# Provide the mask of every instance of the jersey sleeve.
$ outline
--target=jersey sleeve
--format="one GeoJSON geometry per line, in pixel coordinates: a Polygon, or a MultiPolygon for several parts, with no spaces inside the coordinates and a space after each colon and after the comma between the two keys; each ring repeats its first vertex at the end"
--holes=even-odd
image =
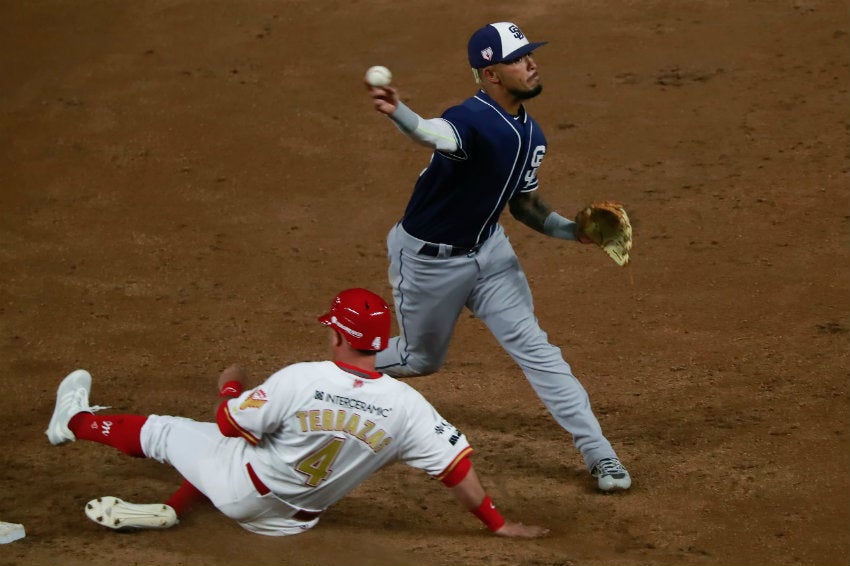
{"type": "Polygon", "coordinates": [[[264,434],[278,429],[284,424],[282,420],[293,397],[292,392],[287,390],[285,377],[288,368],[284,368],[271,376],[262,384],[252,389],[244,391],[239,397],[228,400],[224,409],[224,415],[228,422],[250,443],[257,444],[264,434]]]}
{"type": "Polygon", "coordinates": [[[450,152],[437,150],[439,153],[450,159],[459,161],[466,160],[470,154],[474,145],[475,132],[472,121],[469,117],[469,111],[462,105],[449,108],[442,114],[441,118],[453,132],[457,147],[454,151],[450,152]]]}
{"type": "Polygon", "coordinates": [[[419,144],[449,154],[456,152],[459,146],[455,130],[450,123],[441,118],[424,119],[399,100],[396,110],[389,116],[399,129],[403,133],[419,144]]]}
{"type": "Polygon", "coordinates": [[[399,453],[399,459],[411,466],[422,470],[438,479],[449,473],[458,462],[471,453],[472,449],[463,433],[441,416],[432,405],[417,392],[410,387],[410,406],[407,412],[402,443],[399,453]]]}

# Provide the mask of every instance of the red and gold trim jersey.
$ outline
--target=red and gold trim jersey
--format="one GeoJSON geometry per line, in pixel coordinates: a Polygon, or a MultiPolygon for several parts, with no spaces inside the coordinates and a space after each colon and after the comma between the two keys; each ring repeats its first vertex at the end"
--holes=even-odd
{"type": "Polygon", "coordinates": [[[467,439],[457,428],[443,418],[423,396],[409,385],[385,375],[363,372],[351,367],[328,361],[293,364],[275,373],[262,384],[228,401],[225,411],[228,421],[250,444],[248,457],[256,473],[271,491],[291,504],[304,509],[322,510],[339,500],[377,470],[392,461],[402,461],[435,477],[445,475],[464,456],[472,452],[467,439]]]}

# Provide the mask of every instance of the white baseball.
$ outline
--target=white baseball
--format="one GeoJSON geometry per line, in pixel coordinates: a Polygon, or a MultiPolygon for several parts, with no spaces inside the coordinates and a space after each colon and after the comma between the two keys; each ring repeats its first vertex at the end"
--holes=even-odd
{"type": "Polygon", "coordinates": [[[392,78],[392,74],[388,68],[379,65],[370,67],[366,72],[366,82],[373,87],[385,87],[389,85],[392,78]]]}

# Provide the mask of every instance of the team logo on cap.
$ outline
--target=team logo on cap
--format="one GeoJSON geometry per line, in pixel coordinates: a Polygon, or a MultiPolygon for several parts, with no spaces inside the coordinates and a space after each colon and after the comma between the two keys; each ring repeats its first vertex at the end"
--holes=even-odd
{"type": "Polygon", "coordinates": [[[513,35],[516,39],[520,40],[524,39],[524,35],[521,31],[519,27],[515,25],[511,25],[508,29],[513,35]]]}
{"type": "Polygon", "coordinates": [[[487,61],[491,61],[493,57],[493,51],[491,47],[487,47],[487,48],[483,50],[480,52],[483,59],[487,61]]]}

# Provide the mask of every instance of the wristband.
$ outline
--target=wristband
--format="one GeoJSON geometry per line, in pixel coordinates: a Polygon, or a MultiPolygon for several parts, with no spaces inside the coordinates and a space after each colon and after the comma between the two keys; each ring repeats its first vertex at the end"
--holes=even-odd
{"type": "Polygon", "coordinates": [[[543,232],[550,236],[566,240],[577,240],[579,239],[576,233],[577,224],[573,221],[567,219],[555,212],[551,212],[544,221],[543,232]]]}
{"type": "Polygon", "coordinates": [[[493,532],[497,531],[505,524],[505,520],[498,511],[492,501],[489,495],[485,495],[484,499],[477,509],[471,511],[487,526],[488,530],[493,532]]]}
{"type": "Polygon", "coordinates": [[[219,397],[225,397],[232,398],[237,397],[242,394],[243,389],[243,385],[238,381],[233,380],[225,383],[222,387],[219,393],[219,397]]]}

